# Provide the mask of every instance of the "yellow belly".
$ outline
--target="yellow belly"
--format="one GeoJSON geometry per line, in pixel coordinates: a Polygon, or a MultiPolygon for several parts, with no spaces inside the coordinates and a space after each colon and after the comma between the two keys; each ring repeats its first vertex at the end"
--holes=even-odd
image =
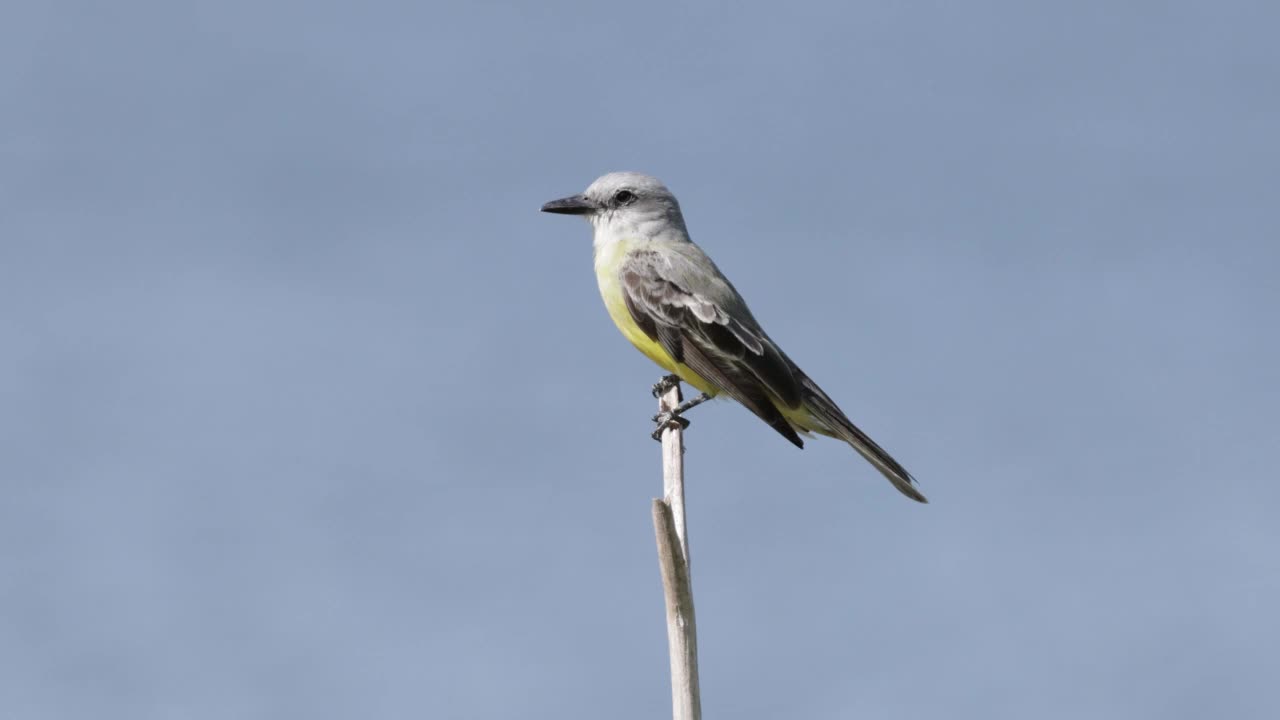
{"type": "Polygon", "coordinates": [[[596,252],[595,269],[602,298],[610,317],[626,339],[651,360],[669,372],[675,373],[685,382],[701,391],[714,396],[720,390],[687,366],[678,362],[656,341],[652,339],[635,323],[627,307],[623,291],[618,278],[618,271],[633,243],[626,241],[618,241],[600,248],[596,252]]]}

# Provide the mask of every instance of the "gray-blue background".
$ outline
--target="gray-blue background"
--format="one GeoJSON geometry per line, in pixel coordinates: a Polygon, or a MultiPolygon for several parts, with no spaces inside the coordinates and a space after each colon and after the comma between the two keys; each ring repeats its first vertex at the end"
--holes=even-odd
{"type": "Polygon", "coordinates": [[[613,169],[659,174],[681,197],[692,233],[734,280],[770,333],[868,430],[917,474],[933,505],[910,504],[843,445],[820,440],[799,453],[742,409],[723,402],[696,410],[687,461],[706,715],[748,718],[1272,718],[1280,716],[1278,410],[1280,12],[1268,2],[898,3],[83,3],[6,3],[0,32],[0,718],[659,718],[669,713],[665,639],[648,503],[660,486],[648,387],[660,374],[615,334],[596,297],[586,225],[536,210],[613,169]]]}

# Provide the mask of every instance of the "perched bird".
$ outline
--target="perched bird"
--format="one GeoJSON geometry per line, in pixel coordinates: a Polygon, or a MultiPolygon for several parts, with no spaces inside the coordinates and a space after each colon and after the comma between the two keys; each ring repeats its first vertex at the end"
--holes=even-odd
{"type": "Polygon", "coordinates": [[[585,216],[594,229],[594,264],[599,287],[609,315],[626,338],[654,362],[701,391],[703,396],[678,408],[676,414],[705,399],[722,393],[739,402],[792,443],[803,448],[800,435],[814,432],[845,441],[874,466],[904,495],[919,502],[927,502],[906,470],[846,417],[833,400],[766,335],[737,291],[707,255],[690,240],[678,202],[666,186],[654,177],[632,172],[614,172],[596,179],[584,193],[548,202],[540,209],[545,212],[585,216]]]}

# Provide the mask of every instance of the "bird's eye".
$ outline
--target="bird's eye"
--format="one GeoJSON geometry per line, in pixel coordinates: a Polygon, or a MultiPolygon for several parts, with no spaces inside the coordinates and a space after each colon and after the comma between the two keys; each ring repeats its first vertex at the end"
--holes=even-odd
{"type": "Polygon", "coordinates": [[[614,196],[614,201],[617,206],[624,206],[633,203],[637,198],[634,192],[625,189],[617,192],[614,196]]]}

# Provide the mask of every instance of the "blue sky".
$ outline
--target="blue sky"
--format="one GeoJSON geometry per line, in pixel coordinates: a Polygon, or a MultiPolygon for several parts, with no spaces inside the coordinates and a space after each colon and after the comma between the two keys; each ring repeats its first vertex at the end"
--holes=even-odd
{"type": "Polygon", "coordinates": [[[693,412],[686,472],[707,717],[1275,718],[1280,558],[1278,282],[1280,71],[1272,3],[638,3],[246,3],[197,6],[162,3],[11,2],[0,21],[0,656],[0,716],[19,718],[656,718],[669,712],[665,638],[648,500],[660,492],[658,446],[647,438],[656,370],[615,333],[597,299],[586,225],[536,210],[613,169],[657,174],[680,196],[692,234],[733,280],[773,338],[919,479],[932,505],[909,503],[845,446],[817,440],[799,452],[742,409],[721,401],[693,412]]]}

